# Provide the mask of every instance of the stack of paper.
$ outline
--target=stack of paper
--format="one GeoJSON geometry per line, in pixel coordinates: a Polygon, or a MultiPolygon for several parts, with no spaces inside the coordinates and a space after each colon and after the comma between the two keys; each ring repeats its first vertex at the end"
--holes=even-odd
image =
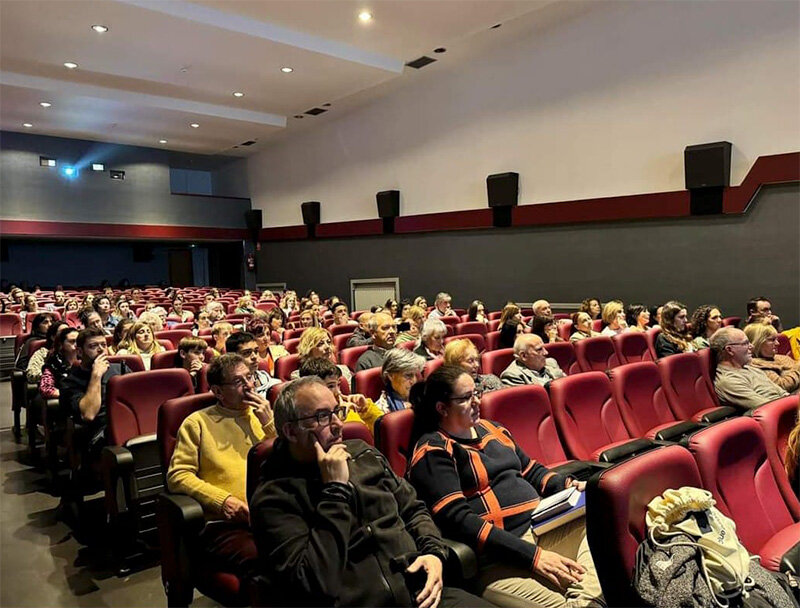
{"type": "Polygon", "coordinates": [[[539,536],[553,529],[582,516],[585,512],[585,493],[581,492],[574,488],[568,488],[542,500],[532,514],[531,521],[533,532],[539,536]]]}

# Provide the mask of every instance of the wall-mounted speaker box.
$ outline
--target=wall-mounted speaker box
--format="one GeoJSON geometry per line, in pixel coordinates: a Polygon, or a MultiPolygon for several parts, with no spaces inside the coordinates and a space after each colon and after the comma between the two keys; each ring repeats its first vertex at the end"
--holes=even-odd
{"type": "Polygon", "coordinates": [[[684,152],[685,184],[687,189],[718,187],[728,187],[730,182],[731,151],[732,145],[729,141],[717,142],[687,146],[684,152]]]}
{"type": "Polygon", "coordinates": [[[316,201],[309,201],[301,204],[303,220],[304,224],[311,226],[312,225],[316,225],[320,223],[320,202],[316,201]]]}
{"type": "Polygon", "coordinates": [[[490,207],[497,207],[516,206],[518,202],[519,188],[519,174],[514,172],[509,172],[505,173],[489,175],[486,180],[488,199],[488,203],[490,207]]]}
{"type": "Polygon", "coordinates": [[[141,263],[142,262],[151,262],[154,258],[154,254],[153,247],[148,245],[140,244],[133,244],[133,261],[141,263]]]}
{"type": "Polygon", "coordinates": [[[252,242],[258,242],[259,233],[262,227],[262,209],[255,209],[253,210],[249,210],[245,212],[245,220],[247,228],[249,230],[252,242]]]}
{"type": "Polygon", "coordinates": [[[512,224],[512,206],[498,206],[492,207],[493,217],[493,227],[500,228],[510,227],[512,224]]]}
{"type": "Polygon", "coordinates": [[[399,190],[389,190],[378,192],[376,196],[379,218],[394,218],[400,215],[399,206],[400,208],[400,194],[399,190]]]}
{"type": "Polygon", "coordinates": [[[691,215],[708,215],[721,214],[723,211],[723,197],[724,187],[710,187],[708,188],[696,188],[690,190],[690,211],[691,215]]]}

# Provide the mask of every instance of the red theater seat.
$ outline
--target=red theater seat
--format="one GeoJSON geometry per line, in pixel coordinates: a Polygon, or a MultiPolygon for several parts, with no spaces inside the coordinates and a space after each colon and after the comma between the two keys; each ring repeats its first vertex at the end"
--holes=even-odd
{"type": "Polygon", "coordinates": [[[563,340],[568,341],[572,333],[573,323],[571,319],[565,318],[558,323],[558,333],[559,337],[563,340]]]}
{"type": "Polygon", "coordinates": [[[443,359],[439,357],[425,362],[422,372],[422,377],[426,378],[437,369],[443,365],[443,359]]]}
{"type": "Polygon", "coordinates": [[[485,337],[488,332],[487,325],[481,322],[461,322],[456,325],[455,330],[455,335],[478,334],[485,337]]]}
{"type": "Polygon", "coordinates": [[[592,371],[604,371],[614,368],[619,364],[612,340],[606,336],[588,338],[574,343],[575,356],[581,371],[587,372],[592,371]]]}
{"type": "Polygon", "coordinates": [[[723,327],[733,326],[734,327],[738,327],[742,321],[741,317],[732,316],[730,317],[723,318],[722,323],[723,327]]]}
{"type": "Polygon", "coordinates": [[[112,355],[108,357],[109,363],[124,363],[128,370],[132,372],[144,372],[145,370],[143,362],[140,356],[135,354],[126,354],[122,355],[112,355]]]}
{"type": "Polygon", "coordinates": [[[2,313],[0,316],[0,336],[15,336],[22,333],[22,323],[20,315],[13,313],[2,313]]]}
{"type": "Polygon", "coordinates": [[[696,352],[679,354],[659,359],[657,363],[661,377],[661,383],[671,409],[677,418],[681,420],[691,420],[697,422],[714,422],[737,413],[733,408],[719,406],[711,381],[703,370],[701,360],[696,352]]]}
{"type": "Polygon", "coordinates": [[[486,346],[484,336],[476,333],[470,334],[464,334],[456,335],[448,337],[444,340],[445,345],[455,340],[462,339],[467,339],[471,341],[478,351],[479,354],[486,350],[486,346]]]}
{"type": "Polygon", "coordinates": [[[800,508],[797,497],[783,495],[770,462],[763,433],[758,423],[750,417],[739,417],[707,428],[691,436],[689,448],[696,460],[703,484],[713,495],[721,512],[735,520],[739,539],[749,552],[760,556],[762,565],[773,571],[780,571],[782,557],[800,541],[800,523],[796,514],[800,508]]]}
{"type": "Polygon", "coordinates": [[[337,353],[340,352],[346,348],[347,341],[349,340],[352,335],[352,332],[350,333],[340,334],[333,336],[333,346],[337,353]]]}
{"type": "Polygon", "coordinates": [[[339,351],[339,362],[347,367],[352,371],[354,371],[359,358],[370,346],[364,345],[362,346],[358,346],[342,349],[344,350],[339,351]]]}
{"type": "Polygon", "coordinates": [[[302,334],[307,328],[297,328],[293,329],[287,329],[284,333],[283,339],[285,344],[286,341],[291,339],[300,338],[302,334]]]}
{"type": "Polygon", "coordinates": [[[562,370],[566,375],[577,373],[581,371],[577,361],[573,344],[569,342],[556,342],[545,345],[548,353],[548,357],[555,359],[562,370]]]}
{"type": "Polygon", "coordinates": [[[275,377],[285,382],[289,381],[292,372],[298,369],[300,364],[299,355],[295,354],[291,354],[289,355],[278,358],[275,362],[275,377]]]}
{"type": "Polygon", "coordinates": [[[345,324],[341,325],[331,325],[328,329],[332,337],[345,334],[352,334],[357,326],[353,324],[345,324]]]}
{"type": "Polygon", "coordinates": [[[381,375],[382,369],[378,367],[357,372],[354,377],[354,392],[357,394],[362,394],[374,401],[378,399],[384,389],[384,384],[381,375]]]}
{"type": "Polygon", "coordinates": [[[644,332],[640,332],[628,331],[614,336],[612,340],[619,363],[622,365],[644,361],[655,361],[657,358],[654,351],[651,350],[647,337],[644,332]]]}
{"type": "Polygon", "coordinates": [[[172,343],[172,348],[177,349],[181,339],[193,337],[190,330],[182,329],[173,329],[171,330],[167,330],[156,332],[155,338],[159,340],[168,340],[172,343]]]}
{"type": "Polygon", "coordinates": [[[377,420],[374,429],[376,444],[387,459],[392,470],[400,477],[404,477],[408,460],[412,456],[413,446],[409,446],[413,424],[414,416],[413,410],[407,409],[386,414],[377,420]]]}
{"type": "Polygon", "coordinates": [[[485,374],[493,374],[499,378],[502,373],[514,359],[514,353],[512,348],[495,350],[484,352],[481,356],[481,368],[485,374]]]}
{"type": "Polygon", "coordinates": [[[291,354],[296,354],[299,346],[300,338],[294,338],[292,339],[286,339],[283,341],[283,345],[287,351],[291,354]]]}
{"type": "Polygon", "coordinates": [[[499,347],[500,331],[490,331],[486,337],[486,350],[491,351],[498,350],[499,347]]]}
{"type": "Polygon", "coordinates": [[[778,343],[776,347],[776,353],[787,356],[793,358],[789,337],[782,333],[778,333],[777,336],[778,343]]]}

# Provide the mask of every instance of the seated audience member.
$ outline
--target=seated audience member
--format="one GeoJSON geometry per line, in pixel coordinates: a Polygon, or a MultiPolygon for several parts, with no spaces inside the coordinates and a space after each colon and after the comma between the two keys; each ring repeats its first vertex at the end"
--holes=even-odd
{"type": "Polygon", "coordinates": [[[655,342],[655,350],[658,358],[686,352],[692,352],[694,349],[691,343],[692,338],[688,326],[688,314],[685,306],[678,301],[670,301],[663,306],[661,314],[661,331],[658,335],[655,342]]]}
{"type": "Polygon", "coordinates": [[[356,365],[356,372],[376,367],[380,367],[383,362],[386,351],[394,347],[396,338],[396,329],[394,319],[389,315],[385,313],[377,313],[370,318],[369,326],[373,342],[369,347],[359,358],[356,365]]]}
{"type": "Polygon", "coordinates": [[[64,290],[56,290],[54,293],[54,307],[61,307],[65,306],[66,300],[66,296],[64,290]]]}
{"type": "Polygon", "coordinates": [[[413,351],[418,355],[422,356],[426,361],[434,359],[438,357],[442,357],[444,353],[444,340],[447,336],[447,326],[438,318],[428,318],[423,325],[420,338],[420,345],[413,351]]]}
{"type": "Polygon", "coordinates": [[[385,302],[384,307],[384,312],[391,315],[395,319],[399,319],[399,309],[397,301],[391,298],[385,302]]]}
{"type": "Polygon", "coordinates": [[[467,318],[469,322],[479,322],[487,324],[489,320],[486,311],[484,303],[479,300],[474,300],[470,305],[467,312],[467,318]]]}
{"type": "Polygon", "coordinates": [[[319,321],[317,316],[315,312],[312,308],[308,308],[301,313],[299,319],[299,328],[319,327],[319,321]]]}
{"type": "Polygon", "coordinates": [[[406,342],[415,342],[420,340],[421,336],[421,331],[425,321],[426,312],[422,308],[415,306],[410,306],[405,312],[402,320],[401,325],[406,324],[406,328],[397,337],[396,344],[400,344],[406,342]]]}
{"type": "Polygon", "coordinates": [[[53,324],[53,316],[48,313],[38,313],[33,318],[31,325],[31,332],[28,338],[24,341],[19,350],[15,364],[15,368],[21,370],[26,370],[32,353],[29,352],[31,343],[35,340],[46,339],[48,330],[53,324]]]}
{"type": "Polygon", "coordinates": [[[584,312],[589,314],[591,320],[596,320],[601,317],[602,307],[599,299],[595,298],[588,298],[583,300],[577,312],[584,312]]]}
{"type": "Polygon", "coordinates": [[[35,384],[39,383],[45,361],[52,352],[54,347],[56,337],[59,331],[68,325],[63,322],[55,322],[48,328],[45,339],[45,344],[34,352],[29,359],[26,369],[26,378],[28,383],[35,384]]]}
{"type": "Polygon", "coordinates": [[[180,323],[186,323],[194,321],[194,314],[189,310],[184,309],[184,300],[182,296],[176,296],[172,301],[172,306],[169,312],[169,316],[173,316],[180,319],[180,323]]]}
{"type": "Polygon", "coordinates": [[[280,307],[284,313],[286,317],[288,317],[300,310],[296,294],[292,291],[286,293],[280,305],[280,307]]]}
{"type": "Polygon", "coordinates": [[[714,305],[701,305],[693,312],[691,323],[691,332],[694,337],[691,343],[695,351],[709,347],[709,340],[711,336],[717,330],[722,327],[722,316],[719,308],[714,305]]]}
{"type": "Polygon", "coordinates": [[[650,308],[651,328],[652,329],[661,327],[662,316],[663,306],[659,306],[650,308]]]}
{"type": "Polygon", "coordinates": [[[201,330],[211,329],[212,325],[209,315],[207,311],[201,310],[195,318],[194,326],[191,332],[195,335],[200,335],[201,330]]]}
{"type": "Polygon", "coordinates": [[[249,449],[262,440],[275,436],[274,420],[269,402],[255,391],[253,375],[244,359],[237,354],[225,354],[215,359],[209,366],[207,378],[217,403],[189,415],[181,425],[167,475],[167,486],[171,492],[189,495],[202,505],[207,523],[198,536],[199,548],[207,561],[246,579],[250,579],[260,572],[257,552],[250,527],[250,516],[246,495],[246,457],[249,449]]]}
{"type": "Polygon", "coordinates": [[[94,309],[100,316],[103,328],[112,333],[118,321],[113,314],[112,306],[110,298],[104,294],[94,299],[94,309]]]}
{"type": "Polygon", "coordinates": [[[517,337],[525,333],[525,326],[522,321],[512,318],[500,326],[500,333],[498,343],[499,349],[512,348],[517,337]]]}
{"type": "Polygon", "coordinates": [[[260,369],[258,365],[260,360],[257,341],[253,334],[246,332],[238,332],[228,337],[226,341],[226,352],[240,355],[245,361],[253,377],[253,381],[256,392],[266,399],[269,388],[274,385],[280,384],[280,380],[271,376],[268,372],[260,369]]]}
{"type": "Polygon", "coordinates": [[[782,331],[781,322],[780,318],[773,313],[770,300],[763,296],[757,296],[747,302],[747,319],[746,324],[757,322],[759,317],[765,317],[770,324],[774,326],[777,331],[782,331]]]}
{"type": "Polygon", "coordinates": [[[558,329],[555,319],[551,316],[534,316],[531,320],[531,333],[539,336],[545,344],[563,341],[563,339],[558,336],[558,329]]]}
{"type": "Polygon", "coordinates": [[[552,316],[552,309],[550,303],[546,300],[541,299],[536,301],[532,304],[533,317],[540,316],[552,316]]]}
{"type": "Polygon", "coordinates": [[[106,328],[99,313],[93,310],[83,310],[80,314],[79,318],[84,327],[89,328],[95,328],[103,330],[108,336],[111,330],[106,328]]]}
{"type": "MultiPolygon", "coordinates": [[[[337,361],[332,339],[330,332],[326,329],[319,327],[313,327],[305,330],[302,335],[298,347],[298,354],[301,366],[305,360],[312,358],[322,358],[327,359],[336,365],[337,361]]],[[[350,386],[352,383],[353,373],[346,365],[338,365],[341,373],[350,386]]],[[[295,370],[291,375],[291,379],[296,379],[299,375],[299,370],[295,370]]]]}
{"type": "Polygon", "coordinates": [[[497,328],[502,332],[503,327],[513,320],[520,324],[522,323],[523,319],[520,308],[516,304],[509,302],[502,308],[500,320],[497,328]]]}
{"type": "Polygon", "coordinates": [[[36,295],[32,294],[28,294],[24,296],[22,307],[19,313],[22,323],[25,323],[28,315],[35,315],[40,312],[36,295]]]}
{"type": "Polygon", "coordinates": [[[245,295],[239,298],[238,300],[236,309],[234,311],[235,314],[253,314],[255,310],[255,307],[250,296],[245,295]]]}
{"type": "Polygon", "coordinates": [[[436,297],[433,310],[429,313],[428,318],[433,319],[438,319],[442,317],[449,316],[457,317],[457,313],[451,308],[452,297],[447,292],[440,292],[436,297]]]}
{"type": "Polygon", "coordinates": [[[385,413],[371,399],[359,394],[342,395],[339,382],[342,373],[341,366],[337,366],[329,359],[317,357],[307,359],[300,365],[298,377],[316,376],[320,378],[334,395],[340,405],[346,408],[347,414],[343,422],[360,422],[366,425],[372,434],[377,419],[385,413]]]}
{"type": "Polygon", "coordinates": [[[480,356],[476,347],[469,339],[459,339],[452,341],[446,345],[444,353],[444,365],[459,367],[469,373],[473,380],[477,391],[484,393],[504,388],[502,381],[496,376],[492,374],[480,374],[480,356]]]}
{"type": "Polygon", "coordinates": [[[111,354],[116,354],[120,348],[126,348],[129,338],[129,332],[135,323],[135,320],[123,319],[116,325],[112,339],[112,344],[108,349],[111,354]]]}
{"type": "Polygon", "coordinates": [[[789,393],[796,393],[800,387],[800,363],[789,356],[777,354],[775,349],[778,345],[778,333],[773,326],[768,324],[757,323],[747,325],[743,331],[752,345],[753,351],[753,357],[750,363],[751,367],[761,369],[772,382],[789,393]]]}
{"type": "Polygon", "coordinates": [[[99,456],[102,449],[106,444],[107,417],[105,399],[107,384],[110,378],[125,373],[126,369],[122,363],[109,363],[105,335],[101,328],[85,328],[79,332],[76,342],[80,366],[73,366],[68,376],[62,380],[59,398],[61,412],[69,412],[75,422],[88,426],[89,433],[88,450],[93,459],[99,456]]]}
{"type": "Polygon", "coordinates": [[[191,376],[193,385],[196,393],[199,387],[198,384],[200,373],[204,364],[204,357],[207,344],[203,339],[195,337],[187,337],[181,339],[177,346],[177,351],[175,359],[175,367],[180,367],[187,370],[191,376]]]}
{"type": "Polygon", "coordinates": [[[139,317],[138,321],[147,324],[151,330],[154,335],[158,332],[164,330],[164,325],[160,317],[156,314],[152,311],[146,311],[142,313],[139,317]]]}
{"type": "Polygon", "coordinates": [[[259,302],[264,302],[268,300],[275,300],[275,296],[272,291],[268,290],[264,290],[261,294],[259,298],[259,302]]]}
{"type": "Polygon", "coordinates": [[[39,391],[44,400],[59,398],[63,382],[67,376],[71,373],[73,366],[77,361],[77,344],[78,330],[64,325],[55,337],[52,350],[44,362],[41,377],[39,381],[39,391]]]}
{"type": "Polygon", "coordinates": [[[117,355],[132,354],[138,355],[142,360],[145,370],[150,370],[153,355],[159,352],[163,352],[165,349],[155,338],[152,331],[148,325],[140,321],[138,321],[130,328],[126,342],[116,352],[117,355]]]}
{"type": "MultiPolygon", "coordinates": [[[[581,517],[540,536],[531,533],[531,514],[542,496],[554,494],[570,486],[584,492],[586,484],[547,468],[528,457],[506,429],[480,417],[480,396],[469,373],[460,368],[443,366],[430,375],[422,387],[414,389],[414,427],[412,438],[414,447],[408,477],[430,510],[438,526],[448,537],[470,545],[481,557],[479,573],[474,582],[484,599],[502,607],[601,607],[605,604],[587,541],[585,517],[581,517]]],[[[538,340],[537,336],[526,335],[523,339],[538,340]]]]}
{"type": "Polygon", "coordinates": [[[344,302],[340,301],[332,306],[333,320],[334,318],[333,325],[356,325],[357,323],[349,318],[349,314],[347,305],[344,302]]]}
{"type": "Polygon", "coordinates": [[[321,306],[321,300],[319,294],[313,290],[309,290],[306,294],[305,299],[309,301],[312,306],[317,306],[317,307],[321,306]]]}
{"type": "Polygon", "coordinates": [[[131,309],[130,305],[125,296],[119,296],[115,304],[114,311],[111,316],[115,328],[121,321],[126,320],[136,321],[135,315],[131,309]]]}
{"type": "Polygon", "coordinates": [[[64,317],[65,319],[68,312],[73,312],[78,313],[80,308],[78,301],[74,298],[70,298],[65,301],[64,307],[64,317]]]}
{"type": "Polygon", "coordinates": [[[436,527],[408,482],[394,474],[380,452],[358,440],[342,441],[344,409],[320,379],[311,375],[292,382],[280,395],[275,406],[278,435],[274,450],[262,467],[262,476],[251,502],[254,534],[275,605],[286,606],[332,605],[343,606],[417,606],[424,608],[459,606],[484,607],[479,598],[473,598],[461,590],[442,588],[442,568],[447,552],[436,527]],[[364,530],[373,528],[380,531],[365,538],[364,530]]]}
{"type": "Polygon", "coordinates": [[[283,340],[285,332],[285,318],[283,312],[280,308],[277,307],[272,309],[267,313],[266,317],[267,325],[272,334],[277,334],[277,342],[280,344],[283,340]]]}
{"type": "Polygon", "coordinates": [[[710,340],[710,346],[715,356],[717,364],[714,385],[716,394],[722,403],[747,409],[753,409],[768,402],[789,395],[786,391],[773,383],[761,369],[751,366],[753,348],[746,335],[743,331],[733,327],[723,327],[713,334],[710,340]]]}
{"type": "Polygon", "coordinates": [[[408,310],[411,308],[413,304],[410,300],[406,298],[407,299],[401,299],[400,304],[400,318],[405,320],[408,310]]]}
{"type": "Polygon", "coordinates": [[[422,296],[418,296],[413,300],[413,305],[421,308],[426,311],[427,311],[428,306],[426,298],[422,296]]]}
{"type": "Polygon", "coordinates": [[[162,328],[167,328],[167,323],[166,321],[168,314],[165,308],[160,306],[156,306],[151,309],[150,312],[158,317],[161,323],[162,328]]]}
{"type": "Polygon", "coordinates": [[[599,332],[595,332],[592,328],[592,319],[589,313],[580,311],[572,314],[571,316],[573,324],[573,332],[570,337],[570,342],[573,343],[591,337],[597,337],[601,335],[599,332]]]}
{"type": "Polygon", "coordinates": [[[270,375],[274,377],[275,363],[279,358],[290,355],[283,345],[273,343],[271,332],[268,325],[264,319],[258,318],[253,318],[248,324],[247,328],[248,332],[255,336],[258,347],[258,351],[259,359],[265,362],[267,366],[267,370],[270,375]]]}
{"type": "Polygon", "coordinates": [[[392,349],[387,351],[382,365],[381,372],[384,388],[376,404],[379,409],[384,413],[410,408],[409,393],[412,386],[421,379],[421,373],[424,367],[425,359],[419,355],[405,349],[392,349]]]}
{"type": "Polygon", "coordinates": [[[214,346],[212,348],[215,357],[225,354],[225,343],[227,339],[233,332],[233,326],[227,322],[217,322],[212,327],[211,335],[215,342],[214,346]]]}
{"type": "Polygon", "coordinates": [[[626,310],[626,323],[630,331],[643,332],[647,331],[649,328],[650,316],[649,310],[644,304],[630,304],[626,310]]]}
{"type": "Polygon", "coordinates": [[[602,319],[606,326],[605,326],[600,335],[607,336],[612,336],[622,333],[628,329],[624,311],[624,306],[622,302],[617,300],[613,300],[603,305],[602,315],[602,319]]]}
{"type": "Polygon", "coordinates": [[[213,301],[206,306],[209,317],[210,322],[211,321],[212,325],[222,321],[226,318],[226,314],[222,302],[213,301]]]}
{"type": "Polygon", "coordinates": [[[514,359],[501,374],[501,379],[506,386],[535,384],[547,388],[551,381],[565,376],[555,359],[547,358],[548,353],[542,340],[539,336],[532,334],[519,335],[514,344],[514,359]]]}

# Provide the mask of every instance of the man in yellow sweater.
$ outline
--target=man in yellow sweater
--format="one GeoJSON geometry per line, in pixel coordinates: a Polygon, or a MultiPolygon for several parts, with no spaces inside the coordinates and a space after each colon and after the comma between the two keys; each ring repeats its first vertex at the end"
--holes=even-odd
{"type": "Polygon", "coordinates": [[[255,391],[254,378],[244,358],[237,354],[227,354],[219,357],[210,364],[207,374],[208,383],[218,402],[214,405],[193,413],[185,419],[179,430],[176,445],[167,475],[168,488],[171,492],[187,494],[197,500],[203,507],[207,522],[199,537],[199,545],[210,561],[222,569],[247,578],[256,574],[258,565],[257,553],[250,528],[249,510],[246,500],[246,457],[250,448],[265,438],[276,436],[272,412],[269,402],[255,391]]]}

